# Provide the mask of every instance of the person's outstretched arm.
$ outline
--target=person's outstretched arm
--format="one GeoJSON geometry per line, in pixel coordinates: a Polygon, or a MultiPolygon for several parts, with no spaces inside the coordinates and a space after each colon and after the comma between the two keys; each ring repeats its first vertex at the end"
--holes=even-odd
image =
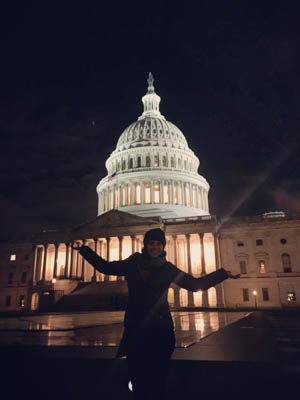
{"type": "Polygon", "coordinates": [[[122,276],[126,275],[129,262],[128,263],[128,259],[120,261],[113,261],[109,262],[105,260],[94,252],[92,249],[87,246],[83,246],[79,247],[72,246],[73,249],[78,250],[80,255],[86,260],[98,271],[105,274],[110,275],[122,276]]]}
{"type": "Polygon", "coordinates": [[[173,282],[179,286],[188,290],[193,291],[208,290],[209,288],[214,286],[229,278],[236,279],[240,277],[240,275],[234,275],[229,271],[222,268],[216,271],[199,278],[196,278],[191,275],[184,272],[175,267],[176,271],[175,276],[173,282]]]}

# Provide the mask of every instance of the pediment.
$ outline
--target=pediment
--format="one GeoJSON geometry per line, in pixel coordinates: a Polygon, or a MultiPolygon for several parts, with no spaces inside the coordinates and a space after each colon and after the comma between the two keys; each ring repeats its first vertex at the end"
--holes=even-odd
{"type": "Polygon", "coordinates": [[[133,233],[140,234],[149,229],[159,227],[162,225],[162,220],[158,217],[142,217],[118,210],[111,210],[96,217],[95,219],[74,228],[72,232],[75,236],[93,237],[93,235],[99,236],[112,236],[135,234],[133,233]]]}

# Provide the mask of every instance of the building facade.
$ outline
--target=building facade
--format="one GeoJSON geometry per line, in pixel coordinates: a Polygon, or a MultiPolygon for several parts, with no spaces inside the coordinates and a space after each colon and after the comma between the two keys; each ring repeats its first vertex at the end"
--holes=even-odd
{"type": "Polygon", "coordinates": [[[97,272],[71,247],[72,243],[88,245],[106,260],[121,260],[142,249],[143,235],[148,229],[160,227],[165,231],[167,258],[184,271],[199,277],[223,267],[241,275],[239,280],[228,280],[206,292],[191,293],[174,285],[169,290],[169,303],[174,307],[263,308],[295,307],[300,305],[300,217],[287,217],[284,213],[276,212],[253,217],[233,218],[223,221],[210,214],[208,201],[209,183],[198,173],[199,161],[188,145],[183,133],[160,114],[159,107],[160,98],[154,91],[153,78],[150,73],[148,80],[148,92],[142,99],[144,106],[144,113],[120,135],[116,149],[106,161],[107,176],[100,181],[97,187],[98,201],[98,215],[94,220],[68,230],[44,231],[33,237],[29,242],[7,243],[0,244],[0,311],[5,312],[26,310],[37,311],[56,309],[61,310],[75,310],[124,306],[127,298],[126,283],[122,277],[106,276],[97,272]]]}

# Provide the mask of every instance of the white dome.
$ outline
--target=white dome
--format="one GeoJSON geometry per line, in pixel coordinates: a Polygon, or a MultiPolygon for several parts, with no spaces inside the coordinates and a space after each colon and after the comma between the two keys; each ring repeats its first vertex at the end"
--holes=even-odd
{"type": "Polygon", "coordinates": [[[150,146],[164,146],[172,148],[178,148],[188,150],[188,144],[182,132],[172,123],[168,121],[163,117],[143,117],[126,128],[121,135],[117,143],[116,152],[131,148],[150,146]]]}
{"type": "Polygon", "coordinates": [[[98,183],[97,190],[99,200],[98,215],[114,208],[141,216],[160,216],[164,218],[209,215],[208,198],[209,186],[205,178],[198,174],[199,160],[190,148],[183,133],[172,123],[168,121],[160,113],[159,108],[160,98],[154,91],[152,74],[150,72],[148,80],[148,92],[142,99],[144,106],[144,111],[137,121],[128,126],[123,132],[118,140],[116,148],[107,160],[105,165],[109,174],[98,183]]]}

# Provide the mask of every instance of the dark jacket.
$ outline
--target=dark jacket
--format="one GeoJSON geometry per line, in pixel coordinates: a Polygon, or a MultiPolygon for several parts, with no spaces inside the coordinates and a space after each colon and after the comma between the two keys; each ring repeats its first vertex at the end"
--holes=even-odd
{"type": "MultiPolygon", "coordinates": [[[[108,262],[100,257],[87,246],[80,247],[80,254],[97,270],[104,274],[120,276],[125,276],[128,287],[128,302],[124,322],[125,330],[123,339],[128,336],[128,331],[139,330],[140,332],[147,331],[152,327],[159,326],[169,330],[173,330],[173,321],[170,312],[168,301],[168,290],[171,284],[174,283],[183,288],[192,291],[206,290],[228,278],[226,271],[221,269],[199,278],[195,278],[179,269],[171,263],[166,261],[164,265],[151,271],[147,279],[143,278],[141,266],[143,262],[143,255],[139,253],[135,253],[125,260],[108,262]]],[[[120,349],[119,355],[125,349],[120,349]]]]}

